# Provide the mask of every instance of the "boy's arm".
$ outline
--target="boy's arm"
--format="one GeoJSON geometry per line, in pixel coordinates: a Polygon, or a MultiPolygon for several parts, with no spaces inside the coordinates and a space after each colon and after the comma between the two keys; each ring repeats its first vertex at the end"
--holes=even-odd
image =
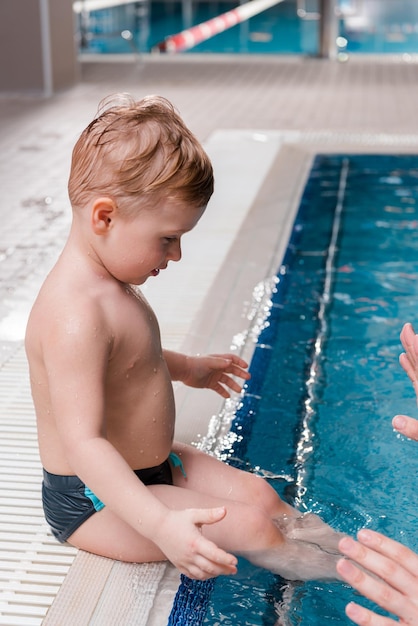
{"type": "Polygon", "coordinates": [[[248,364],[242,359],[234,354],[221,354],[201,356],[191,356],[167,350],[163,352],[172,380],[178,380],[189,386],[199,388],[211,388],[225,398],[229,398],[230,394],[227,388],[239,393],[242,388],[232,377],[233,376],[246,380],[250,379],[250,375],[247,370],[248,364]]]}
{"type": "Polygon", "coordinates": [[[105,383],[108,364],[112,346],[106,324],[101,322],[99,314],[85,311],[82,320],[70,319],[65,321],[65,316],[51,325],[43,339],[43,357],[47,366],[49,393],[51,401],[51,407],[60,440],[64,448],[66,459],[72,470],[101,500],[129,523],[137,526],[140,518],[138,500],[132,497],[136,493],[149,509],[149,518],[144,525],[144,533],[147,537],[147,525],[157,524],[166,513],[166,509],[138,480],[125,460],[106,438],[105,407],[105,383]],[[66,332],[70,327],[73,332],[66,332]]]}
{"type": "Polygon", "coordinates": [[[141,534],[155,543],[166,557],[182,572],[197,579],[235,572],[236,559],[205,538],[199,530],[202,525],[219,521],[226,514],[223,509],[194,509],[179,511],[168,509],[136,476],[119,452],[106,438],[104,385],[111,345],[105,325],[101,325],[95,317],[87,324],[85,319],[77,326],[72,318],[66,326],[62,318],[57,324],[52,323],[43,342],[44,358],[47,364],[51,406],[67,459],[74,473],[119,517],[141,534]],[[65,332],[70,327],[74,332],[65,332]]]}

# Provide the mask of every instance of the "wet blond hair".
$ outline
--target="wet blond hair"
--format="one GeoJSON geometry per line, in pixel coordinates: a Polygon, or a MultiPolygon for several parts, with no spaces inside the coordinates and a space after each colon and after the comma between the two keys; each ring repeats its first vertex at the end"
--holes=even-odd
{"type": "Polygon", "coordinates": [[[213,192],[213,172],[210,160],[197,139],[187,127],[172,104],[162,96],[148,96],[136,102],[129,94],[119,94],[107,98],[99,104],[97,115],[82,133],[73,150],[68,189],[72,208],[81,208],[98,195],[111,197],[127,216],[133,216],[139,208],[146,207],[163,198],[174,199],[198,207],[205,207],[213,192]]]}

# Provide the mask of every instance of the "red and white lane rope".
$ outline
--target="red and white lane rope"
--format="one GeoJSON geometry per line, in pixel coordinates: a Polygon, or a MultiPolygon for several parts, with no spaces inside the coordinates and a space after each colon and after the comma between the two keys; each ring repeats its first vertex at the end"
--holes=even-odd
{"type": "Polygon", "coordinates": [[[221,32],[222,32],[283,1],[284,0],[250,0],[250,1],[218,16],[181,32],[167,37],[153,48],[153,52],[164,52],[173,53],[189,49],[221,32]]]}

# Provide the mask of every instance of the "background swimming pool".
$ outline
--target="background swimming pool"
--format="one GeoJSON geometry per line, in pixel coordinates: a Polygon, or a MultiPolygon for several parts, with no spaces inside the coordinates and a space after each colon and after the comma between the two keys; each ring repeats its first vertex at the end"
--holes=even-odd
{"type": "MultiPolygon", "coordinates": [[[[401,350],[399,334],[404,321],[417,322],[418,296],[418,156],[345,155],[317,156],[303,196],[291,240],[274,297],[267,329],[261,334],[251,365],[253,377],[234,427],[243,437],[231,454],[235,462],[249,468],[260,467],[270,473],[289,476],[292,480],[271,482],[283,498],[302,509],[314,511],[335,527],[352,535],[364,525],[383,532],[418,550],[416,488],[418,445],[395,434],[389,421],[398,411],[417,415],[413,391],[397,360],[401,350]],[[326,282],[325,270],[340,187],[342,167],[346,169],[347,178],[343,193],[341,221],[333,263],[330,299],[325,309],[325,323],[319,323],[318,313],[326,282]],[[321,354],[315,354],[314,343],[321,333],[323,337],[321,354]],[[314,385],[308,382],[313,362],[317,371],[314,385]],[[309,443],[302,445],[302,423],[309,443]]],[[[282,625],[351,624],[344,614],[344,605],[357,595],[343,583],[314,582],[288,585],[280,578],[241,562],[238,576],[216,580],[204,624],[231,626],[275,625],[281,612],[282,625]],[[287,588],[286,609],[279,609],[283,587],[287,588]]]]}
{"type": "MultiPolygon", "coordinates": [[[[239,6],[239,1],[189,0],[142,0],[138,2],[129,1],[126,5],[87,12],[77,17],[81,53],[118,54],[137,52],[148,52],[167,37],[239,6]],[[125,31],[131,31],[132,38],[124,39],[120,34],[125,31]]],[[[319,46],[319,0],[286,0],[242,23],[199,44],[185,53],[269,54],[317,55],[319,46]],[[300,17],[300,7],[304,7],[306,17],[300,17]]],[[[340,51],[350,53],[373,53],[412,54],[418,52],[418,6],[415,0],[369,0],[362,2],[355,0],[338,0],[337,5],[340,12],[339,25],[340,51]]]]}

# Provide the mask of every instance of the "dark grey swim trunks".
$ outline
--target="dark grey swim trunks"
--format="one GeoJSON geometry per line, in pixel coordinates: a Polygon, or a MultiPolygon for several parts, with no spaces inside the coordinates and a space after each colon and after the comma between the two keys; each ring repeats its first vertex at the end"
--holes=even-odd
{"type": "MultiPolygon", "coordinates": [[[[66,541],[76,529],[97,511],[101,510],[105,506],[85,484],[76,476],[56,475],[43,470],[42,498],[45,517],[55,537],[62,543],[66,541]]],[[[169,460],[174,467],[179,466],[184,475],[184,469],[180,458],[172,452],[166,461],[157,466],[133,471],[145,485],[162,484],[173,484],[172,472],[169,460]]]]}

